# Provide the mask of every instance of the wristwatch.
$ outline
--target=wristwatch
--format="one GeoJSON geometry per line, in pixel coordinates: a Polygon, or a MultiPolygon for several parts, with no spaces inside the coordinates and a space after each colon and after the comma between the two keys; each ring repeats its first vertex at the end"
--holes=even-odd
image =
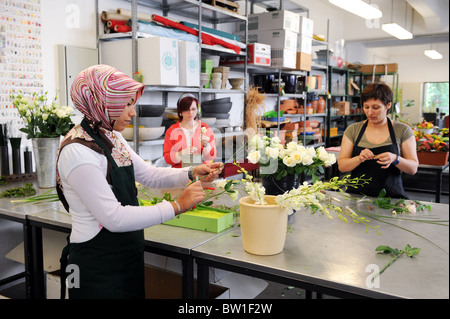
{"type": "Polygon", "coordinates": [[[192,181],[194,181],[193,167],[191,167],[193,166],[189,167],[188,174],[188,178],[192,181]]]}
{"type": "Polygon", "coordinates": [[[393,166],[397,166],[395,165],[399,164],[399,155],[397,155],[397,157],[395,161],[393,162],[392,163],[393,166]]]}

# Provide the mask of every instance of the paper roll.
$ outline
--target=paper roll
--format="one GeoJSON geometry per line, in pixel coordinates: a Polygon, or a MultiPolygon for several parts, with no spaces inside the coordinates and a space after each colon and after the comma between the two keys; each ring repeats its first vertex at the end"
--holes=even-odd
{"type": "Polygon", "coordinates": [[[122,20],[126,21],[130,18],[116,13],[106,12],[107,11],[102,11],[101,15],[101,19],[103,23],[107,23],[110,20],[122,20]]]}
{"type": "MultiPolygon", "coordinates": [[[[132,14],[131,10],[124,9],[122,8],[118,8],[116,12],[119,15],[127,17],[129,20],[132,16],[132,14]]],[[[142,13],[137,12],[137,18],[141,20],[143,20],[151,22],[152,20],[152,14],[142,13]]]]}

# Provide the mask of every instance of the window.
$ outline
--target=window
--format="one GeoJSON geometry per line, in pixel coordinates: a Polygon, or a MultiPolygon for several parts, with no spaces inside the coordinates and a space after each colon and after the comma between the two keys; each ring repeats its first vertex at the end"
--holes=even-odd
{"type": "Polygon", "coordinates": [[[423,112],[436,113],[438,108],[439,113],[445,113],[447,116],[449,113],[449,82],[425,82],[424,85],[424,91],[423,98],[424,96],[423,105],[423,112]]]}

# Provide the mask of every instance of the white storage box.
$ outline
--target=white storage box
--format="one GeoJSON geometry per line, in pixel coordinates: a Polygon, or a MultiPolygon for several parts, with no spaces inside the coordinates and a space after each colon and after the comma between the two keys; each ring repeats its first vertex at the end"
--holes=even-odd
{"type": "MultiPolygon", "coordinates": [[[[286,10],[282,10],[278,11],[268,12],[248,15],[248,30],[271,30],[282,29],[292,31],[298,34],[299,30],[299,15],[293,12],[286,10]]],[[[245,29],[245,22],[242,22],[237,25],[237,32],[243,32],[245,29]]]]}
{"type": "Polygon", "coordinates": [[[250,31],[248,35],[248,43],[264,43],[269,45],[273,48],[280,48],[292,50],[297,51],[297,33],[288,30],[284,30],[278,29],[280,30],[266,30],[262,31],[260,30],[254,31],[250,31]]]}
{"type": "Polygon", "coordinates": [[[271,51],[272,66],[275,67],[287,68],[294,69],[296,68],[296,56],[297,52],[295,50],[291,50],[280,48],[272,48],[271,51]]]}
{"type": "Polygon", "coordinates": [[[142,38],[138,39],[138,67],[143,77],[143,83],[146,85],[167,85],[174,86],[179,85],[179,69],[178,46],[178,40],[176,39],[161,37],[152,37],[150,38],[142,38]]]}
{"type": "Polygon", "coordinates": [[[103,64],[109,65],[116,68],[127,75],[132,77],[132,56],[131,39],[124,39],[126,40],[108,41],[100,41],[100,63],[103,64]]]}
{"type": "Polygon", "coordinates": [[[200,75],[199,63],[200,59],[199,54],[199,43],[193,42],[180,40],[178,41],[179,63],[179,74],[180,76],[179,81],[181,86],[193,86],[198,87],[200,84],[199,73],[200,75]]]}
{"type": "Polygon", "coordinates": [[[310,19],[304,16],[299,16],[299,29],[298,33],[302,35],[307,36],[312,38],[313,36],[313,24],[314,26],[313,20],[310,19]]]}
{"type": "MultiPolygon", "coordinates": [[[[179,85],[179,74],[178,43],[176,39],[160,37],[153,37],[149,38],[138,38],[138,68],[143,76],[143,83],[146,85],[179,85]]],[[[100,49],[101,55],[101,63],[113,66],[132,78],[132,56],[131,39],[126,40],[106,41],[102,41],[100,49]]]]}
{"type": "Polygon", "coordinates": [[[295,51],[309,54],[312,54],[312,38],[308,36],[303,36],[305,35],[298,34],[297,46],[297,50],[295,51]]]}

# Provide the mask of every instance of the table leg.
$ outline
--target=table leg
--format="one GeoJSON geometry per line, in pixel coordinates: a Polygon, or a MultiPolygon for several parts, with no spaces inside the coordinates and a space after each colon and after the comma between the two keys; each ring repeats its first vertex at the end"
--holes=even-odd
{"type": "Polygon", "coordinates": [[[192,257],[188,257],[183,259],[182,260],[182,274],[183,272],[182,281],[182,294],[184,299],[193,299],[194,297],[194,284],[193,271],[194,273],[193,266],[193,259],[192,257]]]}
{"type": "Polygon", "coordinates": [[[441,171],[437,171],[436,184],[436,203],[440,203],[441,192],[442,184],[442,169],[441,171]]]}
{"type": "Polygon", "coordinates": [[[209,297],[209,266],[206,265],[202,263],[197,261],[197,298],[200,299],[208,299],[209,297]]]}
{"type": "Polygon", "coordinates": [[[43,247],[42,232],[42,228],[33,226],[31,226],[31,237],[32,267],[32,284],[34,288],[34,291],[32,295],[32,299],[45,299],[45,285],[44,281],[43,258],[43,247]]]}
{"type": "Polygon", "coordinates": [[[27,221],[23,224],[24,242],[24,253],[25,275],[25,280],[26,298],[31,300],[34,296],[34,286],[33,265],[32,250],[31,227],[27,221]]]}

